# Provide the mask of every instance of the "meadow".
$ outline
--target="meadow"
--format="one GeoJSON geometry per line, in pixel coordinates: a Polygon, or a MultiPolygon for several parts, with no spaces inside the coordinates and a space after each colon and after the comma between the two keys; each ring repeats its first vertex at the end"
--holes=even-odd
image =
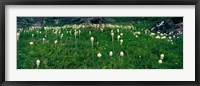
{"type": "Polygon", "coordinates": [[[100,28],[98,28],[99,24],[87,26],[79,24],[69,24],[62,26],[55,26],[33,27],[21,28],[17,30],[17,68],[20,69],[183,69],[183,36],[174,34],[168,34],[159,32],[151,31],[149,29],[153,23],[139,24],[119,24],[105,24],[100,28]]]}

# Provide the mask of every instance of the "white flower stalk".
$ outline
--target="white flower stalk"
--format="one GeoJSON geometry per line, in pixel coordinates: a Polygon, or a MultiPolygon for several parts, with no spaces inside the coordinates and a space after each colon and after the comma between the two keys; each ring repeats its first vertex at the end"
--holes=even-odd
{"type": "Polygon", "coordinates": [[[138,38],[138,35],[135,35],[136,38],[138,38]]]}
{"type": "Polygon", "coordinates": [[[160,56],[160,60],[163,60],[164,58],[164,54],[161,54],[160,56]]]}
{"type": "Polygon", "coordinates": [[[45,39],[47,36],[48,35],[45,35],[45,39]]]}
{"type": "Polygon", "coordinates": [[[123,42],[123,41],[121,38],[120,43],[121,46],[123,42]]]}
{"type": "Polygon", "coordinates": [[[94,37],[91,37],[90,40],[92,45],[92,49],[93,47],[94,37]]]}
{"type": "Polygon", "coordinates": [[[62,39],[64,34],[61,34],[61,39],[62,39]]]}
{"type": "Polygon", "coordinates": [[[101,28],[101,32],[103,32],[103,28],[101,28]]]}
{"type": "Polygon", "coordinates": [[[159,39],[160,39],[160,36],[157,36],[154,38],[159,39]]]}
{"type": "Polygon", "coordinates": [[[124,56],[124,52],[121,51],[120,54],[121,58],[122,57],[124,56]]]}
{"type": "Polygon", "coordinates": [[[119,29],[117,29],[117,33],[119,33],[119,29]]]}
{"type": "Polygon", "coordinates": [[[75,31],[74,34],[76,40],[77,33],[79,32],[75,31]]]}
{"type": "Polygon", "coordinates": [[[150,36],[154,36],[155,34],[156,33],[151,33],[150,36]]]}
{"type": "Polygon", "coordinates": [[[123,33],[120,33],[121,36],[123,36],[123,33]]]}
{"type": "Polygon", "coordinates": [[[42,33],[40,30],[40,35],[42,33]]]}
{"type": "Polygon", "coordinates": [[[71,37],[71,34],[72,36],[71,30],[69,32],[71,37]]]}
{"type": "Polygon", "coordinates": [[[164,37],[161,37],[161,39],[166,39],[166,36],[162,36],[164,37]]]}
{"type": "Polygon", "coordinates": [[[109,53],[110,58],[111,57],[113,56],[113,52],[111,50],[109,53]]]}
{"type": "Polygon", "coordinates": [[[31,42],[28,44],[32,45],[35,43],[31,42]]]}
{"type": "Polygon", "coordinates": [[[170,39],[173,37],[169,36],[169,40],[170,39]]]}
{"type": "Polygon", "coordinates": [[[89,31],[90,36],[91,35],[91,31],[89,31]]]}
{"type": "Polygon", "coordinates": [[[114,41],[114,33],[112,32],[111,31],[112,41],[114,41]]]}
{"type": "Polygon", "coordinates": [[[54,44],[57,44],[58,41],[56,40],[55,39],[54,44]]]}
{"type": "Polygon", "coordinates": [[[45,38],[41,39],[43,40],[43,45],[45,41],[45,38]]]}
{"type": "Polygon", "coordinates": [[[99,56],[99,58],[103,55],[99,52],[97,55],[98,58],[99,56]]]}
{"type": "Polygon", "coordinates": [[[118,35],[117,38],[118,42],[120,38],[120,35],[118,35]]]}
{"type": "Polygon", "coordinates": [[[159,60],[158,63],[161,64],[162,64],[162,60],[159,60]]]}
{"type": "Polygon", "coordinates": [[[113,30],[111,30],[111,33],[113,33],[113,30]]]}
{"type": "Polygon", "coordinates": [[[145,34],[147,34],[148,30],[145,30],[145,34]]]}
{"type": "Polygon", "coordinates": [[[32,34],[32,39],[34,36],[34,34],[32,34]]]}
{"type": "Polygon", "coordinates": [[[38,69],[40,64],[40,60],[36,60],[37,69],[38,69]]]}
{"type": "Polygon", "coordinates": [[[17,33],[17,40],[19,40],[20,34],[21,33],[17,33]]]}
{"type": "Polygon", "coordinates": [[[80,37],[81,31],[80,29],[78,32],[80,37]]]}

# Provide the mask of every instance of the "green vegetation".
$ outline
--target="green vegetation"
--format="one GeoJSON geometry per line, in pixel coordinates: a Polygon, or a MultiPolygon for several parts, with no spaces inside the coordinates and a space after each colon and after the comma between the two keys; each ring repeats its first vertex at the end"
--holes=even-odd
{"type": "MultiPolygon", "coordinates": [[[[183,69],[183,37],[176,35],[170,35],[162,33],[156,33],[152,36],[149,35],[153,33],[148,30],[153,24],[152,22],[146,22],[146,23],[129,25],[131,26],[126,28],[127,24],[121,24],[121,27],[116,28],[116,27],[112,28],[108,27],[103,28],[103,33],[101,28],[88,27],[84,28],[81,27],[77,28],[71,27],[74,25],[70,25],[58,28],[54,27],[52,28],[48,27],[44,27],[32,29],[21,29],[17,31],[20,35],[19,34],[19,39],[17,42],[17,69],[37,69],[36,60],[40,60],[39,69],[183,69]],[[164,54],[164,58],[161,63],[158,63],[161,54],[164,54]],[[117,36],[120,35],[120,37],[123,41],[122,45],[120,45],[120,41],[118,41],[117,36]],[[93,49],[90,38],[94,37],[94,46],[93,49]],[[113,30],[114,34],[114,41],[112,41],[111,30],[113,30]],[[109,51],[113,51],[113,57],[109,56],[109,51]],[[124,52],[124,56],[120,56],[120,51],[124,52]],[[101,53],[101,58],[97,57],[97,53],[101,53]],[[163,37],[167,37],[162,39],[160,38],[156,38],[156,36],[163,37]],[[78,32],[75,39],[74,32],[78,32]],[[33,45],[29,44],[33,41],[33,45]],[[69,34],[71,30],[71,35],[69,34]],[[80,30],[80,35],[78,34],[80,30]],[[119,29],[119,32],[116,30],[119,29]],[[91,34],[88,33],[91,31],[91,34]],[[63,34],[63,37],[60,36],[63,34]],[[57,43],[55,44],[56,39],[57,43]],[[123,35],[119,34],[123,33],[123,35]]],[[[115,26],[115,24],[112,25],[115,26]]]]}

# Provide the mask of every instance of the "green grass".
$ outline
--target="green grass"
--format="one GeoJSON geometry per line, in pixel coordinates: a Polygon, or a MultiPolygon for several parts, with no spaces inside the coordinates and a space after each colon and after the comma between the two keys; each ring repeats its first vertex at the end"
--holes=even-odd
{"type": "Polygon", "coordinates": [[[137,27],[135,30],[130,29],[114,28],[105,28],[102,33],[100,29],[84,28],[80,28],[81,32],[80,37],[79,34],[75,40],[74,34],[74,30],[71,28],[67,28],[61,29],[61,33],[55,34],[52,31],[52,29],[46,31],[42,28],[33,30],[34,31],[25,32],[21,31],[19,40],[17,42],[17,69],[37,69],[36,62],[37,58],[40,60],[40,64],[39,68],[42,69],[183,69],[183,39],[181,36],[178,38],[172,38],[174,45],[167,41],[170,38],[162,39],[155,39],[155,36],[149,36],[150,33],[144,34],[144,30],[149,28],[149,24],[133,25],[137,27]],[[117,36],[121,33],[124,34],[120,37],[124,40],[122,46],[117,40],[117,36]],[[165,56],[162,64],[159,64],[158,61],[160,58],[160,54],[164,54],[165,56]],[[135,31],[140,31],[141,33],[138,38],[133,35],[133,32],[137,32],[135,31]],[[90,41],[90,37],[94,37],[94,47],[93,49],[90,41]],[[114,30],[114,42],[111,41],[111,30],[114,30]],[[42,39],[45,35],[47,36],[44,45],[42,39]],[[108,56],[110,51],[113,51],[113,57],[108,56]],[[99,52],[102,54],[102,58],[98,58],[97,55],[99,52]],[[124,52],[124,56],[122,57],[119,55],[122,50],[124,52]],[[72,30],[72,35],[66,32],[69,31],[72,30]],[[60,38],[61,34],[64,34],[63,39],[60,38]],[[57,44],[53,44],[56,39],[58,42],[57,44]],[[120,29],[120,33],[115,32],[118,30],[116,29],[120,29]],[[28,44],[31,42],[35,43],[32,45],[28,44]],[[37,31],[41,31],[43,33],[37,33],[37,31]],[[89,31],[93,31],[90,36],[89,31]],[[34,34],[34,37],[31,35],[34,34]]]}

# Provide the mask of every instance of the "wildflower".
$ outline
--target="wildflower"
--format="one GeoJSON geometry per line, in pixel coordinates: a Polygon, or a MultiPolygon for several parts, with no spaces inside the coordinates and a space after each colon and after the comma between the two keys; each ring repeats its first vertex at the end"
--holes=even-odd
{"type": "Polygon", "coordinates": [[[158,63],[161,64],[162,62],[162,60],[159,60],[158,63]]]}
{"type": "Polygon", "coordinates": [[[103,32],[103,28],[101,28],[101,32],[103,32]]]}
{"type": "Polygon", "coordinates": [[[74,34],[76,40],[77,33],[79,32],[75,31],[74,34]]]}
{"type": "Polygon", "coordinates": [[[63,35],[62,33],[61,36],[61,40],[63,36],[63,35]]]}
{"type": "Polygon", "coordinates": [[[91,31],[89,31],[90,36],[91,35],[91,31]]]}
{"type": "Polygon", "coordinates": [[[121,36],[123,36],[123,33],[120,33],[121,36]]]}
{"type": "Polygon", "coordinates": [[[148,30],[146,28],[145,33],[146,35],[148,31],[148,30]]]}
{"type": "Polygon", "coordinates": [[[123,41],[121,38],[120,43],[121,46],[123,42],[123,41]]]}
{"type": "Polygon", "coordinates": [[[32,34],[32,39],[34,36],[34,34],[32,34]]]}
{"type": "Polygon", "coordinates": [[[160,36],[157,36],[154,38],[159,39],[160,39],[160,36]]]}
{"type": "Polygon", "coordinates": [[[43,40],[43,44],[44,44],[45,38],[41,39],[43,40]]]}
{"type": "Polygon", "coordinates": [[[136,38],[138,38],[138,35],[135,35],[136,38]]]}
{"type": "Polygon", "coordinates": [[[124,55],[124,54],[121,50],[120,55],[122,58],[124,55]]]}
{"type": "Polygon", "coordinates": [[[164,58],[164,54],[161,54],[160,57],[161,60],[165,59],[164,58]]]}
{"type": "Polygon", "coordinates": [[[118,42],[120,38],[120,35],[117,36],[118,42]]]}
{"type": "Polygon", "coordinates": [[[71,37],[71,30],[69,32],[71,37]]]}
{"type": "Polygon", "coordinates": [[[38,67],[39,69],[40,61],[41,60],[36,60],[37,69],[38,67]]]}
{"type": "Polygon", "coordinates": [[[35,43],[31,42],[28,44],[32,45],[35,43]]]}
{"type": "Polygon", "coordinates": [[[81,31],[80,29],[78,32],[80,37],[81,31]]]}
{"type": "Polygon", "coordinates": [[[113,33],[113,30],[111,30],[111,33],[113,33]]]}
{"type": "Polygon", "coordinates": [[[161,39],[165,39],[166,37],[167,36],[163,36],[162,38],[161,36],[161,39]]]}
{"type": "Polygon", "coordinates": [[[114,41],[114,33],[112,32],[111,31],[112,41],[114,41]]]}
{"type": "Polygon", "coordinates": [[[98,53],[97,56],[98,57],[100,58],[102,55],[101,53],[98,53]]]}
{"type": "Polygon", "coordinates": [[[117,29],[117,33],[119,33],[119,29],[117,29]]]}
{"type": "Polygon", "coordinates": [[[92,49],[93,47],[94,37],[91,37],[90,40],[92,44],[92,49]]]}
{"type": "Polygon", "coordinates": [[[57,40],[56,41],[55,39],[54,44],[57,44],[57,40]]]}
{"type": "Polygon", "coordinates": [[[109,53],[110,58],[111,57],[113,56],[113,52],[111,50],[109,53]]]}
{"type": "Polygon", "coordinates": [[[17,40],[19,40],[20,33],[17,33],[17,40]]]}
{"type": "Polygon", "coordinates": [[[150,36],[154,36],[155,34],[156,33],[151,33],[150,36]]]}

